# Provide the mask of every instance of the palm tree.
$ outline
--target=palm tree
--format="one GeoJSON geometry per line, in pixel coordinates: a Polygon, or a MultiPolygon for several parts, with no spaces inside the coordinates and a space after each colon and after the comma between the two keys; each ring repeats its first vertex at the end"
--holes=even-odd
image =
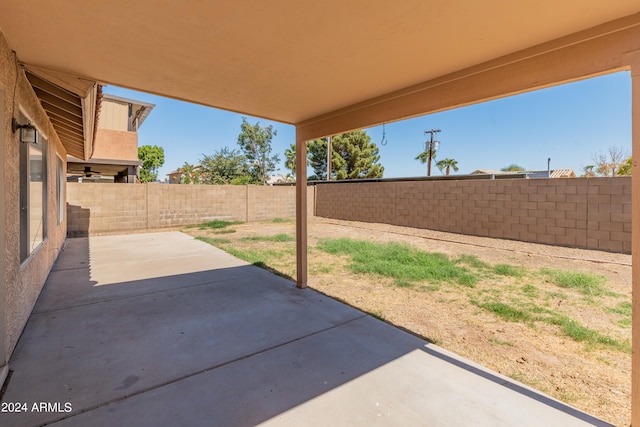
{"type": "Polygon", "coordinates": [[[296,173],[296,144],[294,143],[289,146],[290,147],[285,150],[285,156],[286,158],[285,163],[285,167],[290,170],[291,170],[293,176],[295,177],[296,173]]]}
{"type": "Polygon", "coordinates": [[[582,176],[585,177],[595,177],[596,175],[594,171],[595,165],[588,165],[582,168],[584,173],[582,176]]]}
{"type": "Polygon", "coordinates": [[[446,176],[449,176],[450,172],[450,169],[453,169],[456,173],[459,169],[457,165],[459,163],[455,160],[450,158],[446,158],[442,160],[441,160],[436,163],[436,165],[442,173],[443,169],[446,169],[446,176]]]}
{"type": "MultiPolygon", "coordinates": [[[[420,160],[422,164],[428,163],[429,161],[429,154],[431,150],[431,159],[431,160],[435,160],[436,156],[436,150],[432,149],[432,150],[427,149],[423,152],[422,152],[414,159],[416,160],[420,160]]],[[[428,165],[428,171],[430,171],[430,165],[428,165]]]]}

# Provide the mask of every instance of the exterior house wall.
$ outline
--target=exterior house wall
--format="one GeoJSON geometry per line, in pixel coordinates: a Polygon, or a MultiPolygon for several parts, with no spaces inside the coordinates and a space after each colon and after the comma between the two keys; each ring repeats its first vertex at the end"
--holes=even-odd
{"type": "Polygon", "coordinates": [[[116,130],[104,128],[99,126],[97,130],[94,150],[91,158],[95,159],[124,160],[138,161],[138,137],[136,132],[131,132],[124,130],[116,130]]]}
{"type": "Polygon", "coordinates": [[[383,223],[479,236],[510,239],[528,242],[631,253],[631,177],[612,178],[512,179],[482,180],[410,181],[321,184],[316,187],[316,215],[336,219],[383,223]]]}
{"type": "Polygon", "coordinates": [[[0,88],[4,94],[2,106],[3,112],[2,142],[3,146],[3,173],[2,178],[4,210],[2,229],[4,248],[2,255],[4,267],[2,271],[4,287],[4,308],[2,312],[4,327],[0,332],[4,338],[4,353],[6,357],[10,356],[25,325],[49,272],[63,245],[66,235],[66,221],[58,225],[56,207],[56,170],[57,156],[66,159],[66,151],[54,131],[48,118],[26,78],[22,69],[17,65],[10,46],[4,37],[0,32],[0,88]],[[48,140],[46,156],[47,160],[47,203],[48,209],[46,214],[47,234],[42,244],[21,264],[20,259],[20,207],[19,132],[13,133],[11,125],[11,119],[18,116],[20,110],[48,140]]]}
{"type": "MultiPolygon", "coordinates": [[[[295,218],[295,186],[276,186],[194,185],[168,185],[153,183],[130,185],[78,183],[67,183],[67,194],[68,232],[69,236],[140,231],[183,226],[196,224],[217,219],[248,222],[277,218],[295,218]]],[[[313,212],[314,190],[310,188],[308,194],[309,212],[313,212]]]]}
{"type": "Polygon", "coordinates": [[[118,102],[114,102],[104,98],[100,111],[100,119],[98,125],[99,128],[110,130],[123,131],[128,131],[128,122],[129,106],[126,104],[118,102]]]}

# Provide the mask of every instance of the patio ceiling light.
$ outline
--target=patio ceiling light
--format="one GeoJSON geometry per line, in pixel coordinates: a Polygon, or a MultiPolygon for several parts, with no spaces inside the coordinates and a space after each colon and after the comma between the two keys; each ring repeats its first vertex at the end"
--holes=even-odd
{"type": "Polygon", "coordinates": [[[25,124],[18,124],[17,120],[14,117],[12,120],[12,131],[15,133],[19,128],[20,132],[20,141],[23,143],[37,143],[37,131],[35,126],[31,123],[25,124]]]}

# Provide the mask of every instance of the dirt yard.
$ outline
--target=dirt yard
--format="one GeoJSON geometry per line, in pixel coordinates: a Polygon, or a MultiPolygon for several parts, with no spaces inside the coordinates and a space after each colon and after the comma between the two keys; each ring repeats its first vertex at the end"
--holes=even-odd
{"type": "MultiPolygon", "coordinates": [[[[616,425],[627,426],[630,422],[631,259],[630,255],[564,248],[377,224],[332,220],[314,217],[309,219],[309,286],[425,338],[439,345],[616,425]],[[354,273],[350,256],[331,254],[319,248],[319,239],[346,238],[371,242],[402,242],[422,251],[443,253],[453,260],[464,260],[478,280],[473,286],[460,286],[442,282],[405,283],[375,274],[354,273]],[[572,276],[599,277],[603,284],[595,288],[576,288],[558,285],[554,280],[560,270],[570,272],[572,276]]],[[[254,263],[259,263],[295,278],[295,224],[292,220],[231,225],[223,228],[192,228],[183,230],[191,235],[208,238],[209,242],[254,263]]]]}

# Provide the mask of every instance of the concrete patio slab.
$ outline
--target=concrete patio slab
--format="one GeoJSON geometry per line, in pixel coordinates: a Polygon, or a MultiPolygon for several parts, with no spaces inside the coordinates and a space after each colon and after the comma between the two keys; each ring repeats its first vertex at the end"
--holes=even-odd
{"type": "Polygon", "coordinates": [[[124,426],[223,425],[286,425],[571,426],[608,424],[309,289],[300,290],[290,281],[243,262],[215,248],[177,232],[70,239],[49,279],[9,364],[13,372],[2,402],[27,403],[26,413],[0,413],[0,425],[124,426]],[[45,411],[33,410],[41,402],[52,404],[45,411]]]}

